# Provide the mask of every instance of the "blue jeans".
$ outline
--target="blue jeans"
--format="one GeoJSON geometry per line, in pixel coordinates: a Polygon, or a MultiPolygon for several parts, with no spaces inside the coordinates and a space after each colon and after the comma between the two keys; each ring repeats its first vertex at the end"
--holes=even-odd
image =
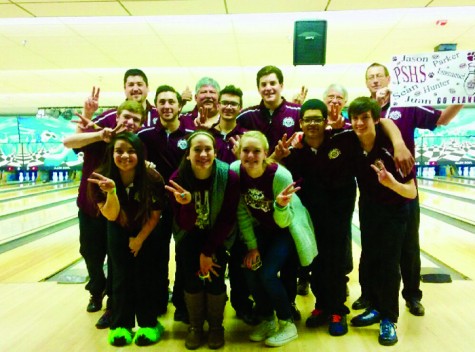
{"type": "Polygon", "coordinates": [[[262,262],[262,267],[254,271],[250,270],[246,270],[246,279],[252,295],[256,304],[257,313],[263,317],[269,317],[273,315],[275,310],[278,319],[283,320],[289,320],[292,318],[291,307],[287,292],[278,274],[284,266],[290,260],[294,260],[296,256],[296,251],[294,242],[288,228],[270,231],[258,226],[255,231],[262,262]]]}

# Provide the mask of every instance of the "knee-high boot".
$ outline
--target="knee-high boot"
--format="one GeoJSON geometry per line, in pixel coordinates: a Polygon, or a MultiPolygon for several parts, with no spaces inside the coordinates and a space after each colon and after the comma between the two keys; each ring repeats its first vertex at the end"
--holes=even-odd
{"type": "Polygon", "coordinates": [[[226,292],[218,295],[207,294],[207,320],[209,325],[209,329],[208,344],[210,349],[217,349],[223,346],[225,342],[224,339],[224,329],[223,325],[224,311],[227,299],[226,292]]]}
{"type": "Polygon", "coordinates": [[[203,341],[203,325],[205,318],[205,312],[206,306],[205,293],[201,292],[192,294],[185,292],[184,295],[186,305],[189,315],[190,325],[187,336],[185,342],[185,347],[190,350],[196,349],[200,347],[203,341]]]}

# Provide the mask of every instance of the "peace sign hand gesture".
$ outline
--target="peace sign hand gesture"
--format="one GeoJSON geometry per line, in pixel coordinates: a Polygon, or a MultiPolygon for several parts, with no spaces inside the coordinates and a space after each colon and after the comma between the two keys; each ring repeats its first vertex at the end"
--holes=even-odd
{"type": "Polygon", "coordinates": [[[115,190],[115,183],[113,180],[106,177],[98,173],[94,172],[93,172],[87,180],[89,182],[97,184],[102,191],[108,193],[113,193],[115,190]]]}
{"type": "Polygon", "coordinates": [[[292,195],[301,189],[301,187],[294,187],[296,184],[296,182],[293,182],[287,186],[276,198],[276,202],[280,207],[284,207],[288,205],[291,201],[292,195]]]}
{"type": "Polygon", "coordinates": [[[191,202],[192,198],[191,194],[190,192],[186,190],[177,183],[171,180],[170,181],[170,185],[165,185],[165,189],[169,190],[174,195],[177,202],[178,203],[182,205],[185,205],[191,202]]]}

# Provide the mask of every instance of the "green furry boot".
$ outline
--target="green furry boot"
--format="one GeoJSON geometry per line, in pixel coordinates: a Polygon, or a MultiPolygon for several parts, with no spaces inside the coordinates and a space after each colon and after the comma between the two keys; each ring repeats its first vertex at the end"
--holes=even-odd
{"type": "Polygon", "coordinates": [[[151,345],[159,341],[165,329],[162,324],[159,321],[155,327],[141,327],[136,333],[134,337],[133,342],[138,346],[146,346],[151,345]]]}
{"type": "Polygon", "coordinates": [[[133,330],[125,328],[119,327],[114,329],[110,329],[108,336],[108,340],[111,345],[120,347],[131,343],[132,341],[132,331],[133,330]]]}

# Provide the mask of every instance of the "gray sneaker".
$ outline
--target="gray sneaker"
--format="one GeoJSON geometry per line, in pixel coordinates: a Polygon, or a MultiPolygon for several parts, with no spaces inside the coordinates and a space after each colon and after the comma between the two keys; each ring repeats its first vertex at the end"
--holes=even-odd
{"type": "Polygon", "coordinates": [[[297,329],[295,325],[292,321],[279,320],[279,329],[271,336],[264,341],[267,346],[276,347],[282,346],[298,338],[298,334],[297,329]]]}
{"type": "Polygon", "coordinates": [[[256,342],[260,342],[265,340],[270,336],[275,333],[276,329],[276,322],[273,316],[271,320],[265,320],[261,321],[251,333],[249,336],[249,340],[256,342]]]}

